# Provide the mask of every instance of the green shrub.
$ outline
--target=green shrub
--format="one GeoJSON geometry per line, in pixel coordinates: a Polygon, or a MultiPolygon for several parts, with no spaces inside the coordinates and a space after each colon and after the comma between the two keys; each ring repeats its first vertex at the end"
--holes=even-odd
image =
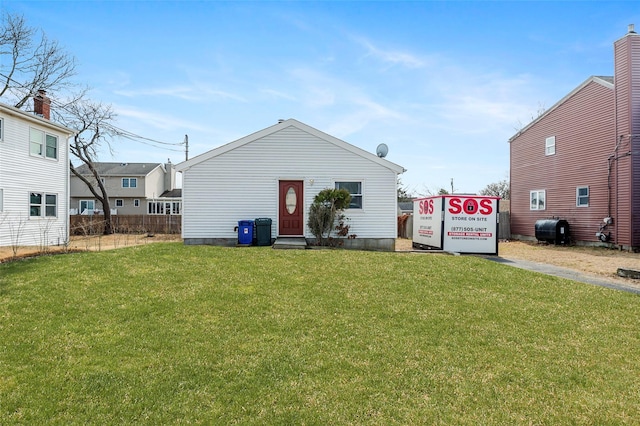
{"type": "Polygon", "coordinates": [[[345,189],[334,189],[326,188],[319,192],[315,197],[309,211],[308,226],[315,237],[317,245],[326,245],[330,240],[330,236],[338,217],[343,217],[342,211],[349,206],[351,199],[350,193],[345,189]]]}

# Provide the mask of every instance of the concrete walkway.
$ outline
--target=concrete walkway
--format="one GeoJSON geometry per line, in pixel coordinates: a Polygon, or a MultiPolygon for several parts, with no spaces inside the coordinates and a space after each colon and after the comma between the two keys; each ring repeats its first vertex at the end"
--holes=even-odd
{"type": "Polygon", "coordinates": [[[596,285],[612,289],[624,291],[636,294],[640,294],[640,287],[631,285],[627,285],[610,280],[599,278],[584,274],[574,270],[541,263],[534,262],[516,259],[509,259],[497,256],[485,256],[486,259],[518,268],[529,270],[572,280],[589,284],[596,285]]]}

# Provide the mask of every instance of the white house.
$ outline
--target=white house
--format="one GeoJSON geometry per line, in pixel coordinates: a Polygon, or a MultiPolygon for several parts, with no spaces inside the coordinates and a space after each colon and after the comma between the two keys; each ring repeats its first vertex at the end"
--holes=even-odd
{"type": "Polygon", "coordinates": [[[73,135],[75,131],[49,121],[49,100],[43,91],[34,99],[35,115],[0,103],[0,246],[18,245],[29,246],[46,246],[66,243],[69,237],[69,218],[68,214],[69,176],[68,138],[73,135]]]}
{"type": "Polygon", "coordinates": [[[265,218],[272,218],[272,238],[283,236],[296,236],[314,239],[307,225],[308,210],[316,194],[324,188],[348,188],[352,195],[352,205],[345,213],[348,218],[349,234],[355,234],[355,238],[345,240],[345,247],[384,250],[394,250],[397,233],[397,176],[405,171],[402,167],[293,119],[287,119],[277,124],[207,152],[177,165],[176,170],[183,172],[183,215],[182,234],[185,244],[236,245],[238,221],[265,218]]]}

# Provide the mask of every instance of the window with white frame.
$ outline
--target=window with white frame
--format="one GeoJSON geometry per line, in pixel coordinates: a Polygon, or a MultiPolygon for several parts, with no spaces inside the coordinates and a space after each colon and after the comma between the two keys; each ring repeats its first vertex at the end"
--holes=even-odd
{"type": "Polygon", "coordinates": [[[133,200],[134,206],[135,207],[139,207],[140,205],[140,201],[139,199],[135,199],[133,200]]]}
{"type": "Polygon", "coordinates": [[[3,210],[3,190],[4,189],[0,188],[0,212],[4,211],[3,210]]]}
{"type": "Polygon", "coordinates": [[[179,215],[181,211],[181,201],[169,201],[157,200],[148,201],[148,215],[179,215]]]}
{"type": "Polygon", "coordinates": [[[95,210],[95,201],[93,200],[80,200],[79,205],[79,210],[80,214],[83,214],[83,212],[87,211],[87,213],[92,211],[95,210]]]}
{"type": "Polygon", "coordinates": [[[122,178],[122,187],[125,188],[136,188],[137,186],[137,178],[133,178],[130,177],[126,178],[122,178]]]}
{"type": "Polygon", "coordinates": [[[363,205],[362,182],[358,181],[340,181],[335,183],[335,189],[345,189],[350,192],[351,197],[351,201],[348,209],[362,209],[363,205]]]}
{"type": "Polygon", "coordinates": [[[35,192],[31,192],[29,198],[29,217],[57,217],[57,194],[51,194],[41,193],[35,192]]]}
{"type": "Polygon", "coordinates": [[[581,207],[588,207],[589,205],[589,187],[587,186],[580,186],[576,188],[576,206],[581,207]]]}
{"type": "Polygon", "coordinates": [[[552,137],[547,137],[545,141],[545,155],[549,156],[550,155],[554,155],[556,151],[556,140],[555,136],[550,136],[552,137]]]}
{"type": "Polygon", "coordinates": [[[4,123],[3,118],[0,118],[0,141],[4,140],[4,123]]]}
{"type": "Polygon", "coordinates": [[[535,190],[530,192],[530,210],[545,210],[546,200],[546,194],[545,190],[535,190]]]}
{"type": "Polygon", "coordinates": [[[48,134],[41,130],[30,128],[30,154],[36,156],[41,156],[47,158],[54,159],[58,159],[58,140],[57,136],[48,134]]]}
{"type": "Polygon", "coordinates": [[[124,205],[124,200],[122,199],[116,199],[115,202],[115,206],[118,207],[123,207],[124,205]]]}

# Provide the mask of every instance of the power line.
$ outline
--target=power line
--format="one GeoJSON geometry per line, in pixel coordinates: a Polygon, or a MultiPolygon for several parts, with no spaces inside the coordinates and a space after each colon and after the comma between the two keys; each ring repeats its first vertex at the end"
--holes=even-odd
{"type": "MultiPolygon", "coordinates": [[[[132,141],[140,143],[160,149],[169,151],[182,152],[183,150],[174,149],[159,147],[142,141],[146,141],[161,145],[176,146],[180,146],[185,144],[185,142],[172,143],[160,141],[135,134],[135,133],[125,130],[110,123],[109,126],[116,131],[116,134],[132,141]]],[[[8,76],[0,72],[0,76],[16,84],[18,88],[28,91],[28,95],[31,97],[35,96],[31,89],[27,88],[19,82],[8,76]]],[[[51,103],[55,105],[56,107],[65,111],[68,113],[72,114],[65,105],[54,99],[50,99],[51,103]]]]}

